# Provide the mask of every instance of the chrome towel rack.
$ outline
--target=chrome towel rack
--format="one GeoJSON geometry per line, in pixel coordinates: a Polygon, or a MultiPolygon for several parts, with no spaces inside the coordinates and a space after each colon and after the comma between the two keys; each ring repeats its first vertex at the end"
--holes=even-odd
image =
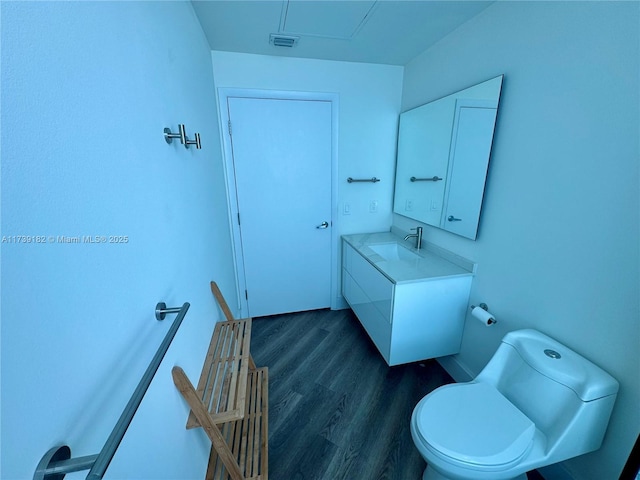
{"type": "Polygon", "coordinates": [[[144,396],[190,306],[187,302],[177,308],[166,308],[165,304],[161,302],[156,305],[156,318],[161,321],[167,313],[173,313],[178,314],[157,351],[103,447],[100,453],[71,459],[71,449],[66,445],[54,447],[43,456],[36,469],[33,480],[62,480],[67,473],[89,470],[86,480],[98,480],[102,479],[144,396]]]}
{"type": "Polygon", "coordinates": [[[373,177],[370,179],[353,179],[352,177],[348,177],[347,180],[348,183],[361,182],[370,182],[375,183],[380,181],[380,179],[373,177]]]}
{"type": "Polygon", "coordinates": [[[410,179],[411,182],[422,181],[431,181],[435,182],[443,180],[442,178],[435,176],[428,178],[418,178],[414,176],[413,175],[410,179]]]}

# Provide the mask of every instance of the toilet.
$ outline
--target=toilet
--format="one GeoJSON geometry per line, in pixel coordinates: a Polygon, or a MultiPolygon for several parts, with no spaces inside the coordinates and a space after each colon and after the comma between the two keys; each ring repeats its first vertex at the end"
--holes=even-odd
{"type": "Polygon", "coordinates": [[[472,382],[444,385],[425,396],[416,406],[411,417],[411,433],[415,444],[427,464],[422,480],[526,480],[526,472],[598,449],[601,445],[618,392],[618,382],[606,372],[560,343],[532,328],[508,333],[487,365],[472,382]]]}

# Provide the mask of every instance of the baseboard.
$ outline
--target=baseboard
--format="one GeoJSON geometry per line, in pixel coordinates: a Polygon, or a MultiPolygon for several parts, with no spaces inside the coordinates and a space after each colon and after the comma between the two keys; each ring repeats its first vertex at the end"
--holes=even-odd
{"type": "Polygon", "coordinates": [[[342,295],[338,295],[340,296],[334,297],[334,298],[330,308],[332,309],[330,310],[340,310],[349,308],[348,304],[342,295]]]}
{"type": "Polygon", "coordinates": [[[437,361],[457,383],[466,382],[470,381],[475,377],[467,366],[458,360],[457,356],[451,354],[450,356],[440,357],[436,359],[437,361]]]}

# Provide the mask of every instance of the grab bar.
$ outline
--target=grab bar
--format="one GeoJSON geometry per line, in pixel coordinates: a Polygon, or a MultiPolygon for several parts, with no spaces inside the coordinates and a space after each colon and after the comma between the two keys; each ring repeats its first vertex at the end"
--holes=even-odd
{"type": "Polygon", "coordinates": [[[72,459],[69,446],[53,447],[42,458],[36,469],[33,480],[61,480],[68,473],[90,469],[86,480],[98,480],[102,479],[138,408],[145,394],[190,306],[186,301],[181,308],[168,308],[161,302],[156,307],[156,315],[160,321],[159,314],[173,313],[178,314],[139,383],[99,454],[91,455],[72,459]]]}

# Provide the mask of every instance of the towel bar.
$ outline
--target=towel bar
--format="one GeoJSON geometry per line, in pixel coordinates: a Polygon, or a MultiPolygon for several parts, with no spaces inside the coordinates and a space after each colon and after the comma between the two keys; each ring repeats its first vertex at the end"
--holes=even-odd
{"type": "Polygon", "coordinates": [[[85,470],[90,470],[87,476],[87,480],[98,480],[102,479],[152,380],[191,304],[185,302],[181,308],[174,308],[166,309],[165,303],[159,303],[156,307],[156,318],[161,320],[166,313],[179,313],[174,321],[121,415],[99,454],[80,457],[71,458],[71,449],[65,445],[52,448],[43,456],[36,469],[33,480],[62,480],[67,473],[85,470]],[[158,310],[161,310],[162,318],[158,318],[158,310]]]}

